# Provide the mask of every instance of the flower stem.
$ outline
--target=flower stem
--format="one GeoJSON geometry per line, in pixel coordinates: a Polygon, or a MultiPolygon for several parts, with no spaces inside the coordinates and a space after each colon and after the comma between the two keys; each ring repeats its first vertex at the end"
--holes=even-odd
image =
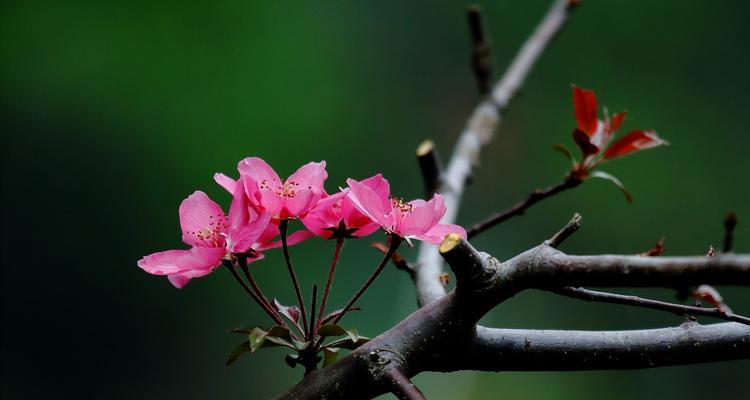
{"type": "Polygon", "coordinates": [[[279,225],[280,235],[281,236],[282,248],[288,271],[293,285],[300,309],[300,312],[302,316],[303,324],[303,332],[308,332],[308,327],[307,314],[304,301],[302,295],[300,285],[293,267],[292,264],[288,249],[287,240],[288,220],[282,220],[279,225]]]}
{"type": "Polygon", "coordinates": [[[330,267],[328,276],[319,308],[317,321],[315,323],[316,325],[315,334],[320,325],[324,316],[325,308],[330,291],[336,267],[338,263],[345,239],[339,235],[336,240],[336,244],[331,265],[330,267]]]}
{"type": "Polygon", "coordinates": [[[285,325],[283,320],[279,321],[276,316],[271,309],[266,306],[264,302],[262,302],[258,295],[245,283],[235,269],[234,265],[228,261],[221,262],[232,274],[237,281],[243,288],[274,321],[283,325],[285,325]]]}
{"type": "Polygon", "coordinates": [[[387,264],[404,239],[395,235],[390,235],[390,245],[388,250],[379,264],[361,288],[357,291],[344,308],[341,313],[337,315],[331,324],[335,324],[342,319],[345,314],[353,307],[356,302],[370,286],[387,264]]]}
{"type": "Polygon", "coordinates": [[[273,305],[270,304],[261,289],[252,275],[248,267],[246,259],[242,256],[238,256],[238,263],[244,274],[247,280],[257,296],[263,304],[261,305],[272,315],[272,319],[279,325],[288,327],[285,321],[283,320],[278,312],[273,305]]]}
{"type": "Polygon", "coordinates": [[[316,323],[313,321],[316,321],[316,317],[315,313],[316,311],[317,293],[317,289],[318,291],[317,285],[313,285],[312,289],[311,306],[311,311],[309,331],[308,330],[307,336],[308,340],[313,341],[316,333],[316,323]]]}

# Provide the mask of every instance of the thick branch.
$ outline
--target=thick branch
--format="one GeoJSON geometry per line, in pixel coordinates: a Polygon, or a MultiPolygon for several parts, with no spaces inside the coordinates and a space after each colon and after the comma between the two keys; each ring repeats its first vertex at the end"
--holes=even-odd
{"type": "MultiPolygon", "coordinates": [[[[481,148],[491,140],[495,130],[499,124],[501,115],[506,109],[541,54],[568,18],[573,3],[568,0],[556,0],[532,35],[525,43],[500,81],[494,87],[491,95],[477,106],[458,140],[448,167],[444,175],[444,186],[441,192],[444,196],[447,211],[442,220],[443,223],[453,223],[456,219],[460,201],[467,181],[471,175],[473,169],[478,163],[481,148]]],[[[445,294],[445,288],[439,279],[442,272],[442,261],[435,247],[427,244],[420,244],[415,280],[418,302],[421,306],[434,301],[445,294]]]]}
{"type": "Polygon", "coordinates": [[[720,255],[710,258],[701,256],[689,257],[656,257],[609,255],[583,256],[567,255],[543,243],[503,264],[504,270],[502,275],[512,282],[502,281],[498,285],[517,290],[531,288],[558,288],[567,286],[630,287],[654,287],[681,288],[705,284],[732,285],[750,285],[750,255],[720,255]]]}
{"type": "Polygon", "coordinates": [[[591,332],[587,331],[496,329],[478,327],[476,339],[460,365],[456,369],[495,371],[555,371],[647,368],[742,359],[750,358],[750,326],[736,323],[725,323],[709,325],[699,325],[695,323],[687,323],[679,327],[648,330],[591,332]]]}

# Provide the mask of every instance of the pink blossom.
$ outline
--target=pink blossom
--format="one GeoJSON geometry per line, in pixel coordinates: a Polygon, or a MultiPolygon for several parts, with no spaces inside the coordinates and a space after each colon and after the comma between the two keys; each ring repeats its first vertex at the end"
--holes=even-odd
{"type": "Polygon", "coordinates": [[[138,266],[147,272],[156,275],[167,275],[170,282],[177,288],[181,288],[193,278],[204,276],[210,273],[225,259],[230,259],[235,254],[251,253],[253,257],[248,257],[248,263],[263,258],[258,251],[270,247],[270,243],[263,246],[264,240],[268,240],[271,215],[267,212],[259,212],[248,206],[246,187],[254,188],[254,184],[242,179],[237,186],[230,210],[229,216],[225,215],[220,206],[214,202],[203,192],[197,191],[185,199],[179,207],[179,213],[183,242],[191,246],[190,250],[169,250],[148,255],[138,261],[138,266]]]}
{"type": "MultiPolygon", "coordinates": [[[[238,170],[241,176],[247,176],[256,181],[259,189],[250,200],[255,201],[264,210],[271,212],[274,219],[292,219],[301,217],[306,213],[322,198],[326,196],[323,185],[327,176],[325,160],[319,163],[311,162],[302,166],[284,181],[280,179],[277,173],[262,159],[255,157],[248,157],[238,163],[238,170]]],[[[215,181],[232,194],[237,183],[231,178],[218,172],[214,177],[215,181]]]]}
{"type": "MultiPolygon", "coordinates": [[[[379,228],[379,224],[358,209],[349,196],[349,188],[322,199],[301,219],[306,228],[316,235],[325,238],[329,238],[333,236],[350,237],[362,237],[370,235],[379,228]]],[[[380,183],[379,177],[375,176],[364,180],[360,183],[375,190],[380,183]]]]}
{"type": "Polygon", "coordinates": [[[350,190],[348,196],[352,201],[356,208],[376,222],[385,230],[408,240],[412,238],[436,244],[441,243],[445,236],[451,233],[457,233],[466,238],[466,231],[458,225],[438,223],[446,211],[442,195],[436,194],[430,201],[418,200],[406,202],[401,199],[390,197],[390,190],[388,181],[379,174],[360,182],[352,179],[346,180],[350,190]]]}

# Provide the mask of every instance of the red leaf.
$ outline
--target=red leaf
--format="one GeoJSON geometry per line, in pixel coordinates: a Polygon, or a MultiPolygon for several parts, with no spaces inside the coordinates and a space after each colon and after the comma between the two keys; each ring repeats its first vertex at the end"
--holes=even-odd
{"type": "Polygon", "coordinates": [[[595,154],[599,152],[599,148],[591,142],[591,139],[586,133],[579,129],[575,129],[573,133],[573,138],[575,142],[581,150],[584,158],[592,154],[595,154]]]}
{"type": "Polygon", "coordinates": [[[652,130],[646,131],[634,131],[614,142],[606,151],[604,155],[604,159],[612,159],[626,155],[633,152],[668,144],[668,142],[662,139],[652,130]]]}
{"type": "Polygon", "coordinates": [[[598,122],[597,117],[597,109],[598,107],[596,97],[594,91],[583,89],[577,86],[573,86],[573,100],[578,129],[584,132],[589,136],[592,136],[596,131],[598,122]]]}
{"type": "Polygon", "coordinates": [[[626,112],[622,112],[614,114],[610,122],[609,131],[613,132],[617,131],[623,122],[626,116],[626,112]]]}

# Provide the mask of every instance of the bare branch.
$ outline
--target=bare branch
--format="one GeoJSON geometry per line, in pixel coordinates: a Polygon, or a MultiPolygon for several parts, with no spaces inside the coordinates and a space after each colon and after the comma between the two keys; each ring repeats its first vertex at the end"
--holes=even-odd
{"type": "Polygon", "coordinates": [[[387,375],[393,386],[392,388],[392,392],[398,399],[405,400],[427,400],[423,393],[419,390],[401,370],[397,368],[388,370],[387,375]]]}
{"type": "Polygon", "coordinates": [[[563,242],[580,228],[582,221],[582,217],[579,213],[575,213],[569,222],[558,232],[550,239],[547,242],[548,245],[554,248],[558,248],[563,242]]]}
{"type": "MultiPolygon", "coordinates": [[[[574,4],[568,0],[556,0],[530,38],[526,41],[502,78],[495,86],[490,97],[481,102],[474,111],[458,140],[444,176],[445,185],[441,192],[444,196],[447,211],[442,220],[443,223],[453,223],[456,219],[461,198],[467,181],[471,175],[473,169],[478,163],[481,148],[491,140],[495,130],[499,124],[501,115],[506,109],[539,57],[566,21],[574,4]]],[[[415,283],[419,306],[428,304],[445,295],[446,291],[440,280],[442,272],[442,261],[434,245],[421,244],[419,250],[415,283]]]]}
{"type": "Polygon", "coordinates": [[[541,201],[566,190],[580,185],[583,181],[572,176],[566,176],[566,178],[559,184],[542,189],[537,189],[530,193],[525,200],[521,201],[509,208],[494,214],[477,223],[467,230],[468,237],[471,238],[482,232],[495,226],[515,216],[522,215],[528,208],[541,201]]]}
{"type": "Polygon", "coordinates": [[[591,332],[585,331],[494,329],[478,327],[476,339],[458,369],[466,369],[492,371],[557,371],[648,368],[743,359],[750,358],[750,326],[734,323],[726,323],[707,325],[688,323],[679,327],[648,330],[591,332]]]}
{"type": "Polygon", "coordinates": [[[467,13],[473,47],[471,64],[480,94],[484,96],[490,94],[491,90],[491,66],[492,60],[490,43],[486,37],[485,29],[482,22],[481,10],[479,6],[473,5],[468,8],[467,13]]]}
{"type": "Polygon", "coordinates": [[[691,257],[654,257],[611,255],[584,256],[568,255],[554,249],[546,244],[542,244],[504,263],[503,275],[507,278],[512,278],[513,282],[498,282],[503,287],[498,290],[520,290],[528,288],[550,289],[569,286],[628,287],[654,287],[681,288],[705,284],[732,285],[750,285],[750,255],[717,255],[711,258],[701,256],[691,257]]]}
{"type": "Polygon", "coordinates": [[[418,146],[416,153],[425,186],[425,193],[427,198],[432,197],[432,195],[440,190],[443,184],[443,167],[438,153],[433,141],[429,140],[426,140],[418,146]]]}
{"type": "Polygon", "coordinates": [[[678,304],[643,298],[635,296],[596,291],[580,288],[567,287],[550,291],[554,293],[565,296],[592,302],[600,302],[633,306],[669,312],[679,315],[701,315],[740,323],[750,325],[750,318],[734,314],[730,311],[715,307],[707,308],[678,304]]]}

